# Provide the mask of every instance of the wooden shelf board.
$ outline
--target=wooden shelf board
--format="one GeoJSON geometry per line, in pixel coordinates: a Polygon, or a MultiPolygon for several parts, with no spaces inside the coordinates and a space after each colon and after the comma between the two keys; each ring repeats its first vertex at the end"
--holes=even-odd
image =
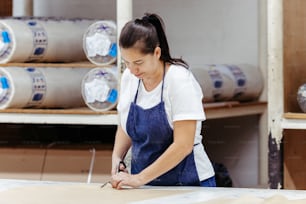
{"type": "Polygon", "coordinates": [[[108,115],[117,114],[117,111],[115,110],[97,112],[92,110],[87,107],[79,107],[81,108],[76,108],[58,109],[43,109],[25,108],[19,108],[21,109],[16,108],[10,109],[6,109],[0,110],[0,113],[15,113],[34,114],[66,114],[85,115],[108,115]]]}
{"type": "Polygon", "coordinates": [[[51,67],[49,68],[55,67],[53,68],[60,67],[74,68],[72,67],[80,68],[94,68],[98,66],[88,61],[83,61],[81,62],[61,63],[34,63],[30,62],[26,63],[12,63],[0,64],[0,67],[51,67]]]}
{"type": "Polygon", "coordinates": [[[250,102],[238,103],[240,102],[228,101],[230,102],[211,103],[213,104],[204,105],[204,109],[206,114],[207,119],[214,119],[232,117],[236,117],[250,115],[257,115],[262,114],[266,111],[267,103],[267,102],[262,101],[250,102]]]}
{"type": "Polygon", "coordinates": [[[118,123],[118,118],[117,114],[65,114],[61,113],[53,114],[29,113],[0,113],[0,123],[18,123],[41,124],[69,124],[92,125],[117,125],[118,123]]]}
{"type": "Polygon", "coordinates": [[[300,113],[286,112],[288,113],[284,113],[283,116],[281,123],[281,127],[284,129],[306,129],[306,113],[300,113]]]}
{"type": "Polygon", "coordinates": [[[82,108],[60,109],[28,109],[30,108],[24,109],[8,109],[0,110],[0,123],[28,123],[49,124],[73,124],[96,125],[117,125],[118,121],[117,111],[115,110],[100,112],[94,111],[86,107],[80,107],[82,108]]]}
{"type": "Polygon", "coordinates": [[[300,113],[286,112],[288,113],[284,113],[283,117],[287,119],[306,119],[306,113],[300,113]]]}
{"type": "MultiPolygon", "coordinates": [[[[102,112],[97,112],[85,107],[80,108],[64,109],[29,109],[31,108],[23,109],[8,109],[0,110],[0,123],[35,123],[64,124],[68,124],[109,125],[116,125],[118,122],[117,110],[114,110],[102,112]]],[[[227,102],[222,102],[218,103],[212,103],[203,105],[204,107],[207,119],[213,119],[231,117],[250,115],[261,114],[266,110],[266,102],[251,102],[247,103],[227,102]]]]}

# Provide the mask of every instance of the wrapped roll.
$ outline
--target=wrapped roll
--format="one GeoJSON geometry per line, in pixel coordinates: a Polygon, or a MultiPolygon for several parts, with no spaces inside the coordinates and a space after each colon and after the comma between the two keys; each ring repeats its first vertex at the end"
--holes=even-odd
{"type": "Polygon", "coordinates": [[[116,60],[117,55],[116,30],[116,24],[112,21],[102,20],[96,22],[89,26],[84,34],[83,39],[83,48],[85,53],[88,60],[92,62],[93,64],[101,66],[113,64],[116,60]]]}
{"type": "Polygon", "coordinates": [[[206,102],[226,101],[231,99],[234,88],[230,78],[226,77],[217,69],[215,65],[204,65],[202,66],[204,67],[191,69],[195,77],[199,83],[202,89],[204,97],[203,101],[206,102]]]}
{"type": "Polygon", "coordinates": [[[87,28],[95,21],[87,19],[73,19],[51,18],[12,18],[0,19],[0,31],[1,35],[0,42],[0,63],[2,64],[10,62],[65,62],[82,61],[87,60],[85,53],[84,54],[82,43],[83,35],[87,28]]]}
{"type": "Polygon", "coordinates": [[[225,64],[218,64],[214,65],[204,65],[200,68],[195,68],[191,69],[195,77],[199,83],[203,91],[204,97],[204,102],[208,102],[227,101],[231,100],[240,101],[248,101],[257,100],[260,95],[263,88],[263,78],[261,72],[257,67],[246,64],[233,65],[225,64]]]}
{"type": "Polygon", "coordinates": [[[89,71],[84,77],[82,81],[82,95],[85,102],[88,107],[93,110],[98,112],[102,112],[110,110],[115,108],[117,104],[118,98],[118,89],[117,68],[115,67],[105,67],[101,68],[95,68],[89,71]]]}
{"type": "Polygon", "coordinates": [[[82,97],[81,90],[82,79],[90,69],[88,68],[51,68],[45,67],[41,68],[27,67],[2,67],[0,70],[0,109],[13,108],[63,108],[82,107],[86,107],[82,97]]]}
{"type": "Polygon", "coordinates": [[[297,97],[297,101],[299,106],[303,113],[304,112],[305,114],[306,110],[306,83],[304,84],[303,84],[298,88],[297,97]]]}

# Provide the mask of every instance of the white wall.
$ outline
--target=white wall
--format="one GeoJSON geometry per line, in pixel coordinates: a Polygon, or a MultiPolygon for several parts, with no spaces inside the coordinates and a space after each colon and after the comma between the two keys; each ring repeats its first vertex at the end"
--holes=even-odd
{"type": "MultiPolygon", "coordinates": [[[[182,56],[193,66],[199,66],[204,63],[249,63],[258,67],[258,4],[258,0],[165,0],[133,0],[133,13],[134,17],[140,17],[146,12],[155,12],[161,15],[164,19],[171,49],[174,56],[182,56]]],[[[116,19],[116,0],[89,0],[85,1],[81,0],[33,0],[34,7],[33,12],[33,16],[50,16],[77,17],[107,19],[116,19]]]]}
{"type": "Polygon", "coordinates": [[[211,159],[216,162],[224,164],[227,168],[229,172],[235,187],[258,187],[258,165],[259,161],[258,154],[258,147],[259,143],[258,138],[258,116],[245,116],[243,117],[235,117],[228,119],[222,119],[208,120],[203,123],[203,127],[202,134],[204,138],[204,143],[207,151],[211,159]]]}
{"type": "Polygon", "coordinates": [[[116,20],[116,0],[59,0],[33,0],[33,16],[55,16],[59,17],[60,16],[70,18],[92,18],[103,19],[116,20]]]}
{"type": "MultiPolygon", "coordinates": [[[[192,67],[195,67],[210,63],[247,63],[255,66],[259,66],[259,16],[258,0],[155,0],[133,0],[133,13],[134,17],[140,17],[146,12],[154,12],[160,14],[164,19],[166,26],[166,32],[168,36],[171,51],[173,56],[178,57],[182,56],[192,67]]],[[[203,131],[208,152],[215,161],[224,163],[228,168],[231,174],[235,187],[244,187],[257,186],[258,182],[258,117],[253,117],[233,118],[207,121],[208,126],[205,125],[203,131]]],[[[34,15],[41,16],[87,17],[105,19],[115,19],[116,13],[116,1],[102,0],[89,0],[85,1],[81,0],[34,0],[34,15]]]]}
{"type": "Polygon", "coordinates": [[[133,12],[135,17],[141,17],[146,12],[155,12],[161,15],[164,19],[171,49],[174,56],[182,56],[188,61],[191,66],[200,66],[204,63],[247,63],[258,66],[258,1],[250,0],[159,0],[133,0],[134,4],[133,12]]]}

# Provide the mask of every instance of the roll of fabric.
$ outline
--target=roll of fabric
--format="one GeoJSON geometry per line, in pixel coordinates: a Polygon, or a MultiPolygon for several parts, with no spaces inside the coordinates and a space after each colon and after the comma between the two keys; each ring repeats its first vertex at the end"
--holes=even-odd
{"type": "Polygon", "coordinates": [[[63,108],[82,107],[86,107],[81,93],[82,89],[81,85],[83,77],[91,70],[88,68],[70,68],[28,67],[0,67],[0,109],[15,108],[63,108]]]}
{"type": "Polygon", "coordinates": [[[0,64],[11,62],[70,62],[87,60],[85,53],[84,54],[82,43],[83,35],[86,30],[95,20],[87,19],[74,19],[52,18],[10,18],[0,19],[0,64]]]}
{"type": "Polygon", "coordinates": [[[90,25],[84,34],[83,39],[83,48],[87,58],[90,61],[94,64],[99,66],[103,66],[112,64],[116,62],[117,52],[117,29],[116,25],[113,21],[107,20],[100,20],[90,25]]]}
{"type": "Polygon", "coordinates": [[[95,68],[89,71],[84,77],[82,81],[82,95],[85,102],[88,107],[93,110],[97,112],[102,112],[114,109],[116,107],[118,99],[118,84],[117,69],[114,65],[114,67],[101,67],[95,68]]]}
{"type": "Polygon", "coordinates": [[[191,70],[199,83],[203,91],[204,97],[204,102],[208,102],[229,101],[231,100],[244,102],[245,101],[252,101],[258,99],[262,91],[264,85],[263,82],[263,77],[260,69],[254,66],[247,64],[240,64],[236,65],[226,64],[214,64],[210,65],[203,65],[202,67],[192,68],[191,70]]]}

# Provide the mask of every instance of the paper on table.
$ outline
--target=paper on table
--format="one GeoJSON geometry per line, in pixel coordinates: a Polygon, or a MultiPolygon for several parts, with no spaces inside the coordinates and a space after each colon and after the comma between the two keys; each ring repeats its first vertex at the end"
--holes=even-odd
{"type": "Polygon", "coordinates": [[[306,203],[306,191],[281,190],[263,189],[236,188],[206,188],[202,187],[192,192],[184,193],[183,192],[179,194],[153,199],[135,202],[131,202],[130,204],[153,204],[157,203],[162,204],[166,204],[173,203],[178,204],[195,203],[199,204],[202,203],[209,204],[207,203],[216,204],[240,204],[244,203],[253,204],[268,204],[274,202],[273,200],[277,199],[281,199],[283,201],[282,204],[290,204],[294,202],[294,204],[302,204],[306,203]]]}

